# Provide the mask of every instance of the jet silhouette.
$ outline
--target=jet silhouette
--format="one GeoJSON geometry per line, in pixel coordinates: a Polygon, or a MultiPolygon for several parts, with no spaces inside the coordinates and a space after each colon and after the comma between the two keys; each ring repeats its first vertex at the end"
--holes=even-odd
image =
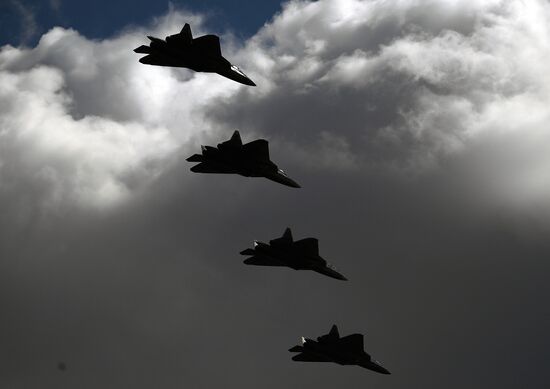
{"type": "Polygon", "coordinates": [[[264,177],[287,186],[298,188],[300,187],[297,183],[290,178],[270,160],[269,155],[268,142],[262,138],[243,145],[238,131],[235,131],[230,140],[218,144],[217,147],[205,146],[201,146],[202,150],[202,154],[194,154],[186,160],[192,162],[199,162],[199,164],[192,167],[191,171],[201,173],[238,174],[247,177],[264,177]]]}
{"type": "Polygon", "coordinates": [[[291,352],[297,352],[301,353],[293,356],[291,360],[306,362],[333,362],[342,365],[357,365],[374,371],[383,374],[390,374],[390,372],[382,366],[368,354],[364,351],[363,338],[363,334],[352,334],[344,337],[340,337],[337,326],[333,325],[329,333],[318,337],[316,341],[302,337],[302,345],[295,346],[288,350],[291,352]]]}
{"type": "Polygon", "coordinates": [[[254,248],[249,248],[241,252],[242,255],[251,255],[251,257],[243,261],[245,264],[263,266],[284,266],[289,267],[295,270],[312,270],[330,277],[341,280],[347,280],[344,276],[333,269],[327,263],[318,253],[318,240],[314,238],[305,238],[294,242],[291,231],[288,227],[281,238],[270,240],[269,244],[257,241],[254,241],[254,248]]]}
{"type": "Polygon", "coordinates": [[[192,37],[190,25],[186,23],[180,33],[169,36],[164,40],[155,37],[149,36],[150,42],[149,46],[143,45],[135,49],[134,52],[143,54],[147,54],[138,61],[144,64],[187,68],[199,72],[210,72],[217,73],[232,80],[246,85],[255,86],[256,84],[241,71],[237,66],[233,65],[226,59],[222,56],[221,51],[219,37],[215,35],[206,35],[196,38],[192,37]]]}

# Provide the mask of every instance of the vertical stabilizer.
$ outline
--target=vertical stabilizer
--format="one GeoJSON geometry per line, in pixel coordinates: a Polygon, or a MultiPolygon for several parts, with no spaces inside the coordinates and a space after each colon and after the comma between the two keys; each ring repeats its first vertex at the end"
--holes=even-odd
{"type": "Polygon", "coordinates": [[[293,239],[291,230],[288,226],[285,230],[284,235],[283,233],[282,239],[286,241],[293,242],[293,239]]]}
{"type": "Polygon", "coordinates": [[[180,33],[182,39],[187,43],[191,43],[193,39],[193,38],[190,26],[187,22],[182,29],[180,33]]]}
{"type": "Polygon", "coordinates": [[[333,337],[338,338],[340,337],[338,329],[336,325],[333,325],[329,333],[330,336],[333,337]]]}
{"type": "Polygon", "coordinates": [[[230,141],[233,143],[242,145],[242,142],[239,131],[237,130],[236,130],[231,137],[230,141]]]}

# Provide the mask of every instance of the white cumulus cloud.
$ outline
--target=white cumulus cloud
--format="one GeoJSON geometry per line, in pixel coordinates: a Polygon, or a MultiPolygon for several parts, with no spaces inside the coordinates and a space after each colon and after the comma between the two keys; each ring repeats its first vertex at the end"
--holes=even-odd
{"type": "Polygon", "coordinates": [[[131,49],[145,42],[145,34],[164,36],[179,30],[184,22],[191,22],[195,36],[205,33],[200,16],[184,14],[174,9],[148,27],[128,29],[105,41],[91,40],[70,29],[55,28],[44,34],[35,48],[3,47],[0,52],[0,135],[0,190],[17,192],[19,186],[31,184],[40,189],[39,202],[66,201],[95,205],[116,202],[152,180],[178,152],[225,138],[235,129],[242,129],[244,137],[263,136],[271,140],[274,150],[290,164],[300,164],[310,169],[353,169],[361,179],[368,180],[368,171],[426,174],[451,168],[469,195],[489,203],[495,199],[516,208],[550,205],[549,149],[550,79],[546,67],[550,58],[550,5],[544,1],[395,1],[324,0],[315,2],[293,1],[285,4],[281,12],[246,42],[237,42],[230,33],[221,37],[224,55],[242,67],[259,86],[249,89],[215,75],[140,65],[131,49]]]}

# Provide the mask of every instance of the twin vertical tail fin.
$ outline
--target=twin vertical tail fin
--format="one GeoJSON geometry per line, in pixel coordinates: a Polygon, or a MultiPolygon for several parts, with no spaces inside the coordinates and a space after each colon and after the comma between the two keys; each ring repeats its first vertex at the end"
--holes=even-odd
{"type": "Polygon", "coordinates": [[[183,39],[185,43],[189,43],[190,44],[192,42],[193,38],[190,26],[187,22],[182,29],[180,33],[181,38],[183,39]]]}
{"type": "Polygon", "coordinates": [[[335,338],[339,338],[340,337],[338,329],[336,325],[333,325],[329,333],[329,335],[335,338]]]}
{"type": "Polygon", "coordinates": [[[232,143],[242,145],[242,142],[239,131],[237,130],[236,129],[230,139],[230,140],[232,143]]]}
{"type": "Polygon", "coordinates": [[[290,228],[286,228],[286,229],[283,235],[279,238],[274,239],[270,240],[269,244],[274,247],[285,247],[293,244],[293,239],[292,234],[290,228]]]}
{"type": "Polygon", "coordinates": [[[287,227],[285,230],[284,234],[283,234],[282,238],[286,241],[292,242],[293,240],[291,229],[287,227]]]}

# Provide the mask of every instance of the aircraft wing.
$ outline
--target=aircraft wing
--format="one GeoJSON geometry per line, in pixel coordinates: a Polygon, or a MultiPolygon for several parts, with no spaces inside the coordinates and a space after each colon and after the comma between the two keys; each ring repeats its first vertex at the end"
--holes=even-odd
{"type": "Polygon", "coordinates": [[[360,353],[364,351],[364,342],[362,334],[352,334],[347,336],[343,337],[338,340],[338,347],[351,351],[360,353]]]}
{"type": "Polygon", "coordinates": [[[295,242],[294,245],[295,249],[301,253],[310,256],[318,256],[319,251],[318,246],[318,240],[315,238],[306,238],[295,242]]]}
{"type": "Polygon", "coordinates": [[[212,56],[222,56],[221,51],[219,37],[214,35],[205,35],[200,37],[193,39],[193,46],[206,53],[212,56]]]}
{"type": "Polygon", "coordinates": [[[270,159],[269,153],[268,142],[264,139],[259,139],[248,143],[243,146],[243,150],[249,157],[259,161],[269,161],[270,159]]]}
{"type": "Polygon", "coordinates": [[[292,360],[296,361],[309,362],[330,362],[331,360],[325,357],[320,356],[309,353],[303,352],[294,356],[293,355],[292,360]]]}

